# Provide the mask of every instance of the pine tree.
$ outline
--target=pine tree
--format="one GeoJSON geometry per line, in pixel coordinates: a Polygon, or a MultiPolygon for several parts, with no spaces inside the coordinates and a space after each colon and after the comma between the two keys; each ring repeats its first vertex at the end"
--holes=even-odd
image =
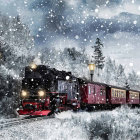
{"type": "Polygon", "coordinates": [[[99,69],[101,69],[102,70],[104,66],[104,64],[105,60],[104,62],[105,57],[103,55],[102,50],[103,44],[102,44],[100,39],[98,38],[97,38],[95,43],[96,45],[92,47],[92,48],[96,49],[94,51],[94,56],[91,56],[94,58],[96,67],[98,71],[98,77],[99,75],[99,69]]]}
{"type": "Polygon", "coordinates": [[[116,75],[116,71],[117,67],[115,62],[113,59],[112,61],[110,57],[107,57],[105,63],[105,65],[103,71],[103,76],[101,77],[103,77],[102,81],[103,81],[107,84],[111,84],[115,85],[116,84],[115,79],[116,75]]]}

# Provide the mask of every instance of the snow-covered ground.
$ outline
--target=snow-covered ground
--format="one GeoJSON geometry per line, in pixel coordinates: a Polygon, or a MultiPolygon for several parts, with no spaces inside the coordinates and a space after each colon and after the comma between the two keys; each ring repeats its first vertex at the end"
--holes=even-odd
{"type": "Polygon", "coordinates": [[[44,120],[18,125],[3,129],[0,132],[0,140],[93,140],[101,140],[103,139],[108,140],[106,139],[113,140],[139,140],[140,138],[140,109],[130,109],[126,107],[121,107],[123,108],[118,108],[112,111],[92,112],[80,112],[76,113],[69,111],[58,114],[55,118],[44,120]]]}

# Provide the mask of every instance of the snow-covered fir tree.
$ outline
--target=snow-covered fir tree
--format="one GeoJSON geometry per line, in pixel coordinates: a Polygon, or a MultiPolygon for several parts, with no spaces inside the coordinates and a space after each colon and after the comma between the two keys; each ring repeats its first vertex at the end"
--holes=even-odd
{"type": "Polygon", "coordinates": [[[116,70],[115,80],[117,85],[123,87],[125,87],[126,81],[127,80],[124,70],[124,68],[120,63],[116,70]]]}
{"type": "Polygon", "coordinates": [[[105,63],[104,59],[106,58],[103,56],[102,50],[103,44],[102,44],[100,39],[98,38],[97,37],[95,44],[96,45],[91,48],[94,48],[94,55],[92,56],[94,59],[96,67],[98,71],[98,77],[99,75],[99,70],[102,70],[104,66],[104,61],[105,63]]]}
{"type": "Polygon", "coordinates": [[[131,89],[135,89],[140,90],[140,78],[136,73],[134,70],[130,73],[129,72],[128,79],[128,83],[131,89]]]}
{"type": "Polygon", "coordinates": [[[105,83],[110,84],[112,83],[110,82],[115,80],[113,80],[115,76],[115,71],[116,67],[115,62],[114,64],[109,56],[106,60],[103,74],[103,79],[105,83]]]}
{"type": "Polygon", "coordinates": [[[122,87],[125,87],[126,85],[127,76],[126,76],[124,67],[120,64],[118,66],[114,60],[111,60],[111,59],[109,56],[106,60],[105,65],[103,71],[102,78],[101,76],[102,81],[103,81],[108,84],[114,85],[122,87]]]}

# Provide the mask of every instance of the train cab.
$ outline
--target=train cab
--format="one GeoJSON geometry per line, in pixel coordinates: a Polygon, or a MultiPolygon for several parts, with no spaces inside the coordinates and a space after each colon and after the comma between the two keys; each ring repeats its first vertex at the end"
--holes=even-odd
{"type": "Polygon", "coordinates": [[[127,103],[130,104],[139,104],[139,99],[140,95],[139,91],[129,89],[131,90],[127,91],[127,103]]]}
{"type": "Polygon", "coordinates": [[[81,102],[84,104],[88,104],[92,105],[96,104],[94,105],[99,104],[106,104],[106,86],[105,84],[93,83],[85,83],[87,84],[83,84],[81,87],[81,102]]]}

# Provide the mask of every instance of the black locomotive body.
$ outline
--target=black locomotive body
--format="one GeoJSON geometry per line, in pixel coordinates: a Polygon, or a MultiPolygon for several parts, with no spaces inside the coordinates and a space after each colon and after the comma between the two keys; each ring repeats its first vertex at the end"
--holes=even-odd
{"type": "Polygon", "coordinates": [[[39,65],[31,64],[34,66],[27,66],[25,69],[25,77],[22,81],[21,100],[22,109],[18,111],[20,115],[28,115],[26,114],[33,115],[48,115],[49,113],[70,109],[76,109],[80,107],[79,100],[79,83],[77,78],[73,76],[70,72],[60,71],[57,70],[53,68],[53,69],[43,65],[39,65]]]}

